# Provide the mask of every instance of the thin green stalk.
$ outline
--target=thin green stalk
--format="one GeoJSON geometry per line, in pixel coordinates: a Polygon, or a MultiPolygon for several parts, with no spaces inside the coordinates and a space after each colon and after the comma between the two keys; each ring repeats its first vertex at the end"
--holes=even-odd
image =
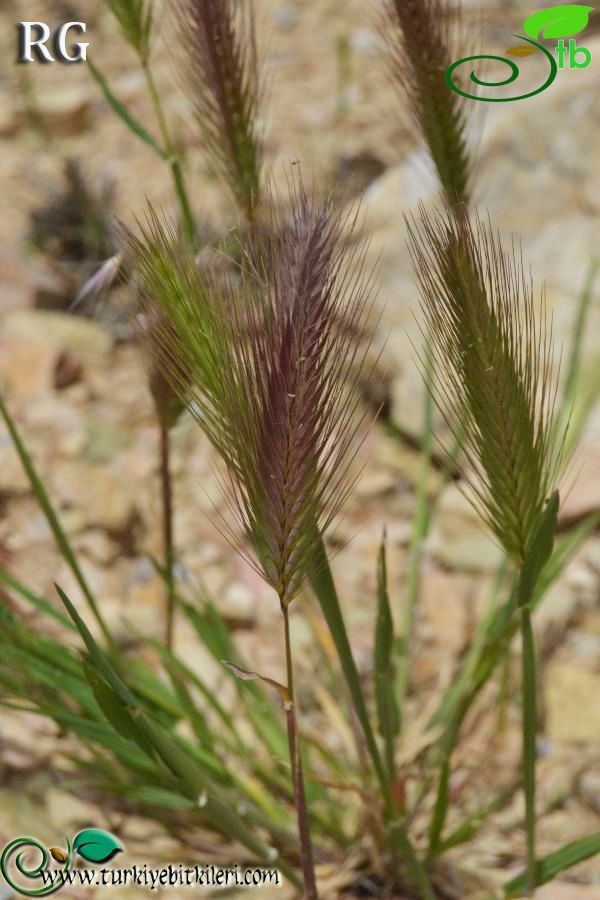
{"type": "Polygon", "coordinates": [[[166,619],[165,640],[167,648],[172,652],[173,646],[174,617],[175,609],[174,566],[175,562],[173,528],[173,495],[170,465],[170,434],[168,424],[162,415],[159,420],[160,464],[160,480],[161,488],[164,565],[166,600],[166,619]]]}
{"type": "Polygon", "coordinates": [[[429,828],[429,841],[427,859],[432,860],[438,853],[448,812],[449,800],[449,786],[451,770],[451,758],[465,717],[471,705],[473,696],[470,692],[461,702],[455,713],[445,729],[441,741],[443,755],[440,764],[440,772],[437,793],[429,828]]]}
{"type": "Polygon", "coordinates": [[[323,540],[321,537],[316,545],[314,563],[310,576],[310,581],[333,639],[346,683],[349,689],[356,714],[365,738],[365,742],[383,794],[383,800],[391,814],[390,796],[390,785],[369,717],[358,670],[353,655],[323,540]]]}
{"type": "Polygon", "coordinates": [[[395,843],[404,860],[406,866],[411,880],[417,889],[418,887],[420,900],[436,900],[436,895],[431,884],[426,870],[416,853],[406,831],[404,824],[397,823],[392,828],[392,835],[395,843]]]}
{"type": "Polygon", "coordinates": [[[527,878],[528,890],[531,894],[535,891],[537,876],[536,853],[536,737],[537,723],[536,700],[536,667],[534,638],[529,607],[523,606],[520,612],[520,619],[522,647],[523,755],[523,774],[526,811],[527,859],[527,878]]]}
{"type": "Polygon", "coordinates": [[[148,89],[164,144],[172,174],[175,191],[180,206],[181,220],[184,234],[191,247],[196,243],[196,229],[194,219],[189,200],[181,163],[174,146],[163,110],[162,104],[151,69],[148,59],[142,59],[142,66],[148,89]]]}
{"type": "Polygon", "coordinates": [[[293,661],[290,633],[288,605],[282,599],[281,608],[283,617],[287,676],[287,695],[286,712],[288,735],[294,792],[294,798],[298,824],[300,862],[304,880],[305,897],[309,900],[318,900],[309,823],[306,800],[295,704],[293,661]]]}
{"type": "Polygon", "coordinates": [[[0,395],[0,413],[7,427],[15,448],[28,478],[36,498],[45,516],[60,551],[77,582],[107,642],[107,646],[114,650],[115,644],[90,587],[80,567],[67,536],[58,518],[31,457],[3,400],[0,395]]]}
{"type": "Polygon", "coordinates": [[[558,492],[554,492],[537,524],[525,558],[522,562],[519,573],[517,598],[519,607],[522,645],[522,696],[523,780],[526,813],[527,857],[527,882],[530,893],[534,892],[537,880],[535,819],[536,815],[536,732],[537,728],[535,643],[531,621],[531,613],[537,584],[541,574],[552,554],[560,500],[558,492]]]}
{"type": "Polygon", "coordinates": [[[423,403],[423,418],[421,468],[416,493],[411,544],[409,552],[404,604],[401,649],[397,667],[397,687],[398,707],[402,723],[408,686],[410,666],[410,651],[414,629],[415,616],[419,600],[421,584],[421,570],[424,542],[429,530],[432,511],[428,496],[428,490],[433,458],[433,401],[431,392],[433,377],[433,365],[432,355],[428,346],[427,356],[426,387],[423,403]]]}
{"type": "Polygon", "coordinates": [[[363,732],[367,748],[379,783],[386,822],[391,823],[391,845],[403,858],[413,882],[420,887],[423,900],[434,900],[435,894],[430,886],[426,869],[414,849],[404,820],[397,820],[393,801],[390,781],[378,747],[369,717],[358,670],[353,655],[323,540],[316,542],[313,566],[310,573],[310,581],[323,613],[336,648],[346,683],[350,692],[355,711],[363,732]]]}

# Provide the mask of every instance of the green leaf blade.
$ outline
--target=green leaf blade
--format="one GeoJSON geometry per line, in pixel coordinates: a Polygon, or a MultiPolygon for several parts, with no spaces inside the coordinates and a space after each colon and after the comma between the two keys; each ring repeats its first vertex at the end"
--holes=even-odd
{"type": "Polygon", "coordinates": [[[384,742],[386,763],[390,779],[394,779],[395,736],[399,733],[400,719],[395,693],[394,666],[393,654],[394,644],[394,628],[388,590],[387,564],[385,540],[383,540],[379,551],[377,575],[377,594],[378,608],[375,635],[374,650],[375,694],[379,730],[384,742]]]}
{"type": "Polygon", "coordinates": [[[557,490],[551,497],[545,509],[540,518],[532,537],[531,544],[519,578],[518,593],[518,600],[520,607],[529,604],[533,599],[535,588],[542,571],[552,554],[559,504],[559,494],[557,490]]]}
{"type": "MultiPolygon", "coordinates": [[[[600,831],[564,846],[559,850],[537,862],[537,873],[536,882],[538,886],[546,884],[562,872],[600,853],[600,831]]],[[[504,898],[510,898],[522,896],[527,887],[527,873],[522,873],[509,881],[504,887],[504,898]]]]}
{"type": "Polygon", "coordinates": [[[87,62],[90,72],[100,88],[107,102],[118,116],[137,137],[148,146],[163,160],[168,161],[169,156],[156,140],[115,95],[109,85],[106,79],[100,71],[96,68],[89,58],[87,62]]]}

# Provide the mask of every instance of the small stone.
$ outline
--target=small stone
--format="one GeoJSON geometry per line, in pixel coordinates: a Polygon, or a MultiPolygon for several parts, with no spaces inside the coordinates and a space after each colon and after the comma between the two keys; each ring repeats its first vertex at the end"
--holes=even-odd
{"type": "Polygon", "coordinates": [[[219,611],[223,618],[231,622],[241,623],[246,622],[250,623],[254,621],[256,610],[256,599],[253,593],[248,586],[240,582],[234,582],[229,584],[223,593],[219,596],[218,605],[219,611]]]}
{"type": "Polygon", "coordinates": [[[15,341],[24,339],[43,342],[53,348],[55,353],[70,351],[78,356],[84,365],[97,368],[107,367],[113,343],[113,339],[109,332],[99,323],[67,314],[42,310],[19,310],[6,317],[3,324],[3,334],[15,341]]]}
{"type": "MultiPolygon", "coordinates": [[[[15,135],[19,128],[19,119],[15,111],[6,101],[4,102],[0,102],[0,138],[9,138],[15,135]]],[[[7,91],[3,92],[5,98],[6,98],[7,91]]]]}
{"type": "Polygon", "coordinates": [[[79,134],[87,130],[91,123],[91,94],[88,85],[72,84],[52,91],[44,91],[39,94],[37,100],[44,124],[51,134],[61,137],[79,134]]]}
{"type": "Polygon", "coordinates": [[[355,487],[354,494],[358,499],[368,499],[386,496],[394,492],[398,485],[398,478],[393,472],[382,470],[376,471],[371,471],[367,472],[360,478],[355,487]]]}
{"type": "Polygon", "coordinates": [[[1,430],[3,426],[0,426],[0,495],[11,493],[21,493],[29,490],[29,481],[14,447],[12,441],[8,432],[1,430]]]}
{"type": "Polygon", "coordinates": [[[600,888],[589,885],[582,885],[571,882],[567,883],[555,881],[536,890],[536,900],[600,900],[600,888]]]}
{"type": "Polygon", "coordinates": [[[489,531],[472,506],[467,498],[453,483],[445,489],[441,497],[428,544],[431,554],[444,564],[453,568],[474,571],[494,571],[500,563],[503,557],[502,550],[490,535],[489,531]]]}
{"type": "Polygon", "coordinates": [[[282,31],[288,31],[294,28],[298,24],[299,18],[299,11],[293,6],[287,5],[280,8],[276,13],[274,19],[276,27],[282,31]]]}
{"type": "Polygon", "coordinates": [[[600,815],[600,767],[596,766],[595,768],[583,773],[579,781],[579,790],[586,803],[596,812],[600,815]]]}
{"type": "Polygon", "coordinates": [[[76,536],[73,541],[73,545],[77,555],[87,558],[100,565],[109,565],[114,561],[119,552],[119,548],[110,538],[106,533],[99,529],[90,529],[90,530],[76,536]]]}
{"type": "Polygon", "coordinates": [[[547,733],[549,738],[557,743],[584,742],[592,742],[597,743],[600,738],[600,675],[572,664],[557,662],[549,665],[546,670],[545,687],[547,715],[547,733]]]}
{"type": "Polygon", "coordinates": [[[96,827],[102,827],[103,819],[101,812],[97,807],[80,799],[72,792],[64,791],[51,786],[46,793],[46,811],[48,819],[59,829],[72,832],[93,822],[96,827]]]}
{"type": "Polygon", "coordinates": [[[74,355],[66,351],[62,351],[59,355],[55,365],[54,376],[54,386],[57,390],[61,390],[76,384],[82,380],[83,367],[81,361],[74,355]]]}
{"type": "Polygon", "coordinates": [[[54,497],[67,507],[79,507],[85,510],[89,523],[104,529],[118,539],[125,538],[134,525],[136,506],[134,494],[135,485],[125,483],[117,470],[109,469],[101,465],[93,465],[80,461],[74,461],[61,466],[54,475],[54,497]]]}

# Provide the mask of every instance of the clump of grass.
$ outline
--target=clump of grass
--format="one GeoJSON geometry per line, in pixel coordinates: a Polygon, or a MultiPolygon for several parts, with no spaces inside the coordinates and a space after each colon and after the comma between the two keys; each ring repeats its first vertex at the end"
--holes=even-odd
{"type": "MultiPolygon", "coordinates": [[[[346,860],[368,822],[374,848],[367,865],[390,884],[432,900],[443,874],[437,863],[446,850],[471,841],[488,817],[514,794],[513,784],[445,832],[450,803],[450,758],[465,718],[506,654],[520,626],[523,645],[523,743],[528,849],[527,871],[505,884],[506,897],[532,888],[600,850],[600,835],[592,835],[538,861],[535,854],[535,655],[530,615],[572,554],[598,523],[593,516],[553,546],[558,506],[555,484],[561,459],[562,425],[554,423],[549,331],[537,324],[533,292],[517,253],[505,251],[491,228],[466,214],[472,166],[467,150],[463,101],[445,87],[443,73],[452,59],[449,2],[387,0],[386,24],[393,76],[406,94],[438,170],[448,207],[411,223],[411,246],[423,299],[426,380],[454,431],[454,459],[460,445],[473,501],[500,541],[515,569],[511,594],[482,620],[462,667],[429,721],[424,764],[431,770],[415,785],[396,752],[406,717],[412,623],[418,595],[420,558],[432,511],[427,489],[432,457],[432,401],[424,404],[423,455],[408,572],[403,640],[395,636],[384,543],[378,558],[372,693],[365,689],[353,654],[323,539],[353,484],[353,461],[364,418],[356,391],[368,348],[360,340],[372,293],[361,250],[353,244],[353,221],[295,184],[284,215],[263,185],[262,154],[256,131],[261,88],[251,7],[243,10],[231,0],[173,0],[187,48],[186,69],[208,156],[231,190],[247,227],[239,230],[238,272],[224,279],[196,255],[200,241],[190,209],[182,164],[152,71],[153,3],[149,0],[109,0],[108,5],[143,68],[160,133],[159,141],[120,103],[97,68],[89,64],[109,103],[127,126],[171,167],[180,220],[170,224],[151,209],[136,235],[125,229],[125,266],[135,280],[159,430],[163,527],[167,622],[165,642],[138,640],[133,650],[116,642],[5,403],[0,411],[63,557],[73,573],[104,641],[101,647],[64,591],[58,591],[69,616],[0,569],[0,591],[35,610],[56,637],[39,636],[10,609],[0,608],[0,681],[4,704],[51,717],[90,749],[78,761],[100,790],[137,805],[189,840],[189,824],[203,828],[189,845],[205,851],[205,832],[263,861],[274,862],[298,886],[298,859],[307,897],[317,897],[314,859],[346,860]],[[215,606],[204,597],[188,603],[176,581],[169,431],[187,405],[224,463],[223,487],[237,526],[226,534],[278,595],[288,678],[284,685],[245,667],[215,606]],[[330,632],[314,629],[326,651],[315,660],[320,679],[307,679],[306,691],[357,746],[352,762],[299,724],[289,612],[310,583],[330,632]],[[223,676],[234,686],[242,715],[239,723],[213,686],[192,671],[177,655],[172,641],[176,606],[213,661],[227,661],[223,676]],[[329,637],[338,653],[343,679],[330,666],[329,637]],[[285,726],[264,690],[274,691],[285,713],[285,726]],[[346,719],[335,698],[347,694],[353,704],[346,719]],[[436,791],[430,818],[424,818],[431,785],[436,791]],[[77,634],[85,647],[83,657],[69,645],[77,634]]],[[[123,263],[121,254],[108,261],[91,286],[107,288],[123,263]]],[[[565,399],[573,399],[577,365],[570,367],[565,399]]]]}
{"type": "Polygon", "coordinates": [[[532,891],[536,884],[535,833],[535,767],[536,699],[535,650],[531,622],[531,605],[537,581],[552,551],[559,502],[556,483],[562,459],[563,441],[557,436],[553,416],[556,391],[551,374],[551,336],[544,320],[544,303],[540,322],[537,318],[532,284],[514,247],[507,253],[492,226],[470,218],[464,208],[429,214],[422,207],[420,219],[409,223],[410,245],[425,318],[424,329],[430,337],[437,376],[433,394],[455,434],[460,437],[470,498],[520,573],[517,594],[523,649],[523,742],[528,848],[528,883],[532,891]]]}
{"type": "Polygon", "coordinates": [[[460,6],[450,6],[448,0],[385,0],[384,13],[380,28],[385,43],[388,71],[403,98],[407,98],[411,113],[427,145],[445,195],[450,204],[468,201],[472,169],[472,164],[466,141],[466,115],[463,99],[448,89],[445,80],[445,72],[455,58],[452,34],[460,25],[460,6]]]}
{"type": "MultiPolygon", "coordinates": [[[[163,228],[155,214],[141,239],[129,237],[149,316],[163,323],[155,336],[174,387],[193,397],[196,417],[227,464],[230,503],[254,551],[249,559],[278,596],[283,619],[287,667],[285,699],[304,877],[308,896],[316,897],[295,707],[293,667],[288,608],[305,582],[324,529],[331,523],[347,495],[357,431],[358,393],[355,388],[361,369],[353,336],[362,329],[371,287],[359,264],[357,277],[348,276],[345,225],[330,203],[311,200],[299,186],[291,198],[292,215],[288,222],[271,221],[264,232],[268,237],[250,252],[252,271],[242,275],[242,290],[206,288],[205,277],[189,262],[179,260],[172,232],[163,228]],[[178,361],[185,358],[185,371],[178,361]]],[[[248,552],[234,536],[235,545],[248,557],[248,552]]]]}

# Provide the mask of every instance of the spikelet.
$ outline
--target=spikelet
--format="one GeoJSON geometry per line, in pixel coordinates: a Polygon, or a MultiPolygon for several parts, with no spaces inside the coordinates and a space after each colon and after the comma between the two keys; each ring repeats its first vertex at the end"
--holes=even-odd
{"type": "Polygon", "coordinates": [[[255,555],[254,563],[285,606],[298,594],[316,541],[338,512],[353,481],[352,466],[363,418],[357,385],[368,348],[357,349],[356,334],[362,332],[371,295],[370,278],[365,271],[363,250],[348,242],[353,223],[340,217],[331,203],[310,199],[298,185],[291,192],[292,219],[268,223],[257,246],[251,248],[236,289],[211,282],[208,273],[198,271],[173,233],[153,215],[141,238],[128,237],[136,271],[143,286],[147,316],[159,324],[154,330],[166,376],[191,403],[191,410],[227,465],[226,487],[231,507],[248,536],[255,555]]]}
{"type": "Polygon", "coordinates": [[[545,306],[542,295],[541,321],[536,316],[533,286],[524,269],[522,258],[514,247],[507,252],[490,224],[468,216],[464,207],[439,213],[427,213],[421,206],[420,219],[409,222],[409,241],[425,319],[423,331],[431,336],[436,372],[436,399],[453,430],[464,435],[463,445],[467,466],[475,476],[470,479],[471,498],[509,555],[520,565],[526,559],[532,535],[556,479],[561,458],[562,443],[552,425],[556,391],[551,378],[551,333],[545,322],[545,306]]]}
{"type": "MultiPolygon", "coordinates": [[[[385,0],[383,20],[380,28],[386,49],[389,74],[398,87],[403,98],[407,97],[413,117],[421,132],[437,170],[440,182],[449,203],[467,202],[469,198],[470,164],[465,135],[465,115],[462,98],[448,88],[445,82],[445,73],[449,65],[460,55],[453,50],[450,29],[450,13],[448,0],[385,0]]],[[[459,19],[460,7],[452,6],[454,22],[459,19]]]]}
{"type": "Polygon", "coordinates": [[[206,152],[214,170],[222,176],[231,190],[242,213],[248,221],[253,221],[259,197],[261,172],[261,152],[257,136],[256,122],[261,91],[252,3],[239,4],[232,0],[173,0],[179,24],[182,46],[186,48],[184,75],[194,105],[206,152]]]}
{"type": "Polygon", "coordinates": [[[119,24],[123,36],[138,54],[143,61],[147,61],[150,50],[150,41],[153,16],[153,0],[107,0],[107,4],[119,24]]]}

